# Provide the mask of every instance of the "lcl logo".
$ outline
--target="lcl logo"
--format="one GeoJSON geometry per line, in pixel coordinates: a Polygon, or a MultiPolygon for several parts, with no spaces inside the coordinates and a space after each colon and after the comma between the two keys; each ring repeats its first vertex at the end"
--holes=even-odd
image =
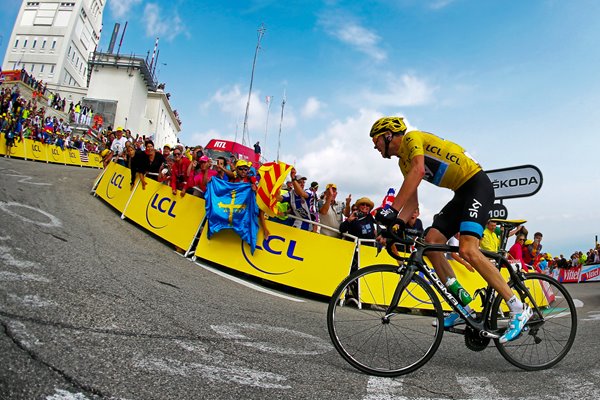
{"type": "Polygon", "coordinates": [[[176,218],[175,210],[177,203],[177,201],[169,197],[155,193],[147,204],[146,209],[146,220],[150,226],[156,229],[162,229],[168,225],[169,220],[176,218]]]}
{"type": "Polygon", "coordinates": [[[33,152],[33,156],[38,159],[41,158],[42,154],[42,150],[40,145],[36,143],[33,143],[31,147],[33,152]]]}
{"type": "MultiPolygon", "coordinates": [[[[262,245],[257,245],[255,249],[280,257],[284,257],[285,261],[282,263],[277,263],[277,265],[288,264],[290,260],[296,262],[304,262],[304,257],[300,256],[297,247],[299,243],[295,240],[288,240],[284,237],[275,235],[270,235],[269,237],[263,240],[262,245]]],[[[256,264],[256,260],[251,260],[246,252],[244,243],[242,240],[242,252],[245,259],[254,269],[269,275],[283,275],[293,271],[295,268],[290,269],[282,272],[276,272],[268,271],[263,267],[258,267],[256,264]]]]}
{"type": "Polygon", "coordinates": [[[116,196],[112,195],[111,197],[111,192],[116,193],[110,188],[116,188],[120,190],[122,189],[123,179],[124,181],[124,175],[115,172],[111,178],[108,185],[107,186],[107,190],[106,194],[109,199],[112,199],[116,196]]]}

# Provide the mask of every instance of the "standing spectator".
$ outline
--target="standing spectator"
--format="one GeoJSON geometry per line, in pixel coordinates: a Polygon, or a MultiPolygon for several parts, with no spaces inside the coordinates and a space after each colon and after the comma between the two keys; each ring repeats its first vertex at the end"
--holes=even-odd
{"type": "Polygon", "coordinates": [[[155,150],[154,143],[152,140],[147,139],[145,142],[145,152],[148,160],[148,164],[147,171],[150,179],[158,180],[158,176],[165,161],[165,160],[162,154],[155,150]]]}
{"type": "Polygon", "coordinates": [[[534,240],[530,243],[526,243],[526,245],[523,249],[523,260],[529,265],[533,265],[538,260],[536,260],[541,253],[542,248],[541,241],[543,237],[542,233],[536,232],[534,235],[534,240]]]}
{"type": "Polygon", "coordinates": [[[523,258],[523,250],[524,244],[526,239],[524,234],[518,234],[513,245],[509,250],[508,254],[508,258],[511,260],[517,261],[521,264],[521,268],[525,271],[528,271],[528,267],[523,258]]]}
{"type": "Polygon", "coordinates": [[[186,157],[184,157],[183,153],[182,148],[178,146],[173,152],[174,162],[171,167],[171,182],[172,194],[175,195],[179,189],[180,191],[180,196],[184,197],[186,192],[186,188],[189,177],[188,173],[191,161],[186,157]]]}
{"type": "Polygon", "coordinates": [[[114,140],[112,141],[110,149],[113,154],[113,156],[116,160],[116,162],[123,166],[126,166],[125,159],[125,154],[124,152],[127,140],[123,135],[123,127],[117,127],[115,134],[116,136],[114,140]]]}
{"type": "Polygon", "coordinates": [[[491,220],[488,220],[486,227],[480,240],[480,248],[492,252],[499,252],[500,241],[499,237],[495,233],[496,226],[497,224],[491,220]]]}
{"type": "Polygon", "coordinates": [[[319,212],[319,220],[322,225],[320,233],[332,237],[340,238],[340,233],[336,231],[325,228],[325,226],[339,230],[341,224],[343,220],[343,215],[344,205],[336,201],[337,193],[337,186],[332,183],[326,184],[326,189],[323,196],[323,199],[318,202],[319,212]]]}
{"type": "Polygon", "coordinates": [[[294,219],[293,226],[308,231],[312,231],[312,224],[308,221],[311,221],[310,214],[309,204],[313,195],[303,189],[307,179],[305,176],[297,175],[295,168],[292,168],[290,175],[292,182],[292,190],[283,195],[283,202],[289,202],[291,212],[290,214],[303,219],[303,220],[294,219]]]}
{"type": "Polygon", "coordinates": [[[256,154],[260,155],[261,153],[261,148],[258,140],[254,145],[254,150],[255,154],[256,154]]]}
{"type": "Polygon", "coordinates": [[[405,232],[409,235],[415,237],[422,237],[424,232],[423,222],[419,218],[420,212],[419,207],[417,207],[406,224],[405,232]]]}
{"type": "Polygon", "coordinates": [[[199,159],[191,162],[191,175],[187,186],[194,189],[193,194],[198,197],[203,198],[206,191],[208,182],[215,176],[217,175],[217,171],[211,168],[211,161],[208,156],[202,155],[199,159]],[[198,170],[195,166],[199,166],[198,170]]]}
{"type": "Polygon", "coordinates": [[[136,150],[133,146],[128,146],[126,151],[127,157],[127,165],[131,172],[131,176],[130,187],[133,191],[136,177],[139,177],[143,189],[145,190],[146,185],[145,176],[146,170],[147,172],[148,162],[147,155],[140,150],[136,150]]]}
{"type": "MultiPolygon", "coordinates": [[[[319,185],[317,181],[313,181],[310,186],[309,191],[312,195],[309,202],[309,208],[311,220],[318,223],[319,222],[318,201],[318,191],[319,185]]],[[[317,224],[313,224],[313,232],[318,232],[318,228],[319,228],[317,224]]]]}
{"type": "Polygon", "coordinates": [[[375,224],[375,220],[370,211],[374,208],[374,203],[369,198],[363,197],[356,201],[357,211],[351,213],[349,217],[345,221],[340,224],[340,233],[348,233],[360,239],[375,239],[376,235],[375,224]]]}

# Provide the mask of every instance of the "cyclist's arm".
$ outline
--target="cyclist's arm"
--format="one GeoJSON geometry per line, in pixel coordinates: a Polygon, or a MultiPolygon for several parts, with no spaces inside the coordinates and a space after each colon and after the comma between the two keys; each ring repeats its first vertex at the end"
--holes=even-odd
{"type": "Polygon", "coordinates": [[[401,210],[399,215],[402,220],[407,221],[418,206],[418,202],[417,189],[425,174],[424,155],[415,155],[411,162],[411,167],[404,179],[401,187],[393,202],[392,207],[397,210],[401,210]]]}

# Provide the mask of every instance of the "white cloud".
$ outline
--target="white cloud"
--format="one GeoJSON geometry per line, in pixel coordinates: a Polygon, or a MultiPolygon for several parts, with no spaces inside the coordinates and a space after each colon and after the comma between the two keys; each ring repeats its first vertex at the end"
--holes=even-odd
{"type": "Polygon", "coordinates": [[[376,61],[383,61],[387,59],[387,55],[385,51],[379,47],[380,37],[374,32],[362,26],[347,15],[342,15],[340,12],[333,13],[321,15],[319,23],[328,34],[364,53],[370,56],[376,61]]]}
{"type": "Polygon", "coordinates": [[[321,111],[323,107],[323,103],[319,101],[316,97],[309,97],[306,102],[302,108],[301,113],[302,116],[306,118],[311,118],[315,116],[321,111]]]}
{"type": "Polygon", "coordinates": [[[437,88],[429,85],[427,82],[414,75],[409,74],[405,74],[400,77],[388,74],[384,83],[385,89],[379,90],[372,89],[365,91],[360,99],[362,105],[366,101],[372,108],[412,106],[427,104],[433,101],[433,95],[437,88]]]}
{"type": "Polygon", "coordinates": [[[429,8],[430,8],[434,10],[438,10],[446,7],[453,3],[456,0],[433,0],[429,6],[429,8]]]}
{"type": "MultiPolygon", "coordinates": [[[[201,110],[215,119],[219,123],[219,127],[224,127],[229,132],[238,132],[238,141],[241,142],[244,118],[248,96],[247,92],[243,92],[238,84],[232,87],[219,89],[211,98],[200,106],[201,110]],[[217,110],[223,117],[216,116],[217,110]]],[[[249,112],[248,113],[248,130],[250,137],[250,142],[254,143],[257,139],[262,142],[265,134],[267,119],[267,106],[264,95],[258,90],[254,90],[251,96],[249,112]]],[[[274,117],[279,117],[281,112],[280,103],[281,102],[277,101],[271,104],[268,132],[271,135],[278,131],[280,119],[274,117]]],[[[297,119],[293,107],[286,103],[282,130],[294,128],[297,123],[297,119]]],[[[263,154],[266,154],[266,149],[263,145],[263,154]]]]}
{"type": "Polygon", "coordinates": [[[172,40],[180,34],[187,31],[186,27],[176,10],[172,14],[168,14],[161,9],[157,3],[149,3],[144,7],[143,20],[145,26],[146,34],[151,37],[157,37],[164,38],[168,41],[172,40]]]}
{"type": "Polygon", "coordinates": [[[115,19],[119,19],[127,16],[132,8],[136,5],[141,3],[142,0],[111,0],[108,4],[112,14],[115,19]]]}
{"type": "MultiPolygon", "coordinates": [[[[284,154],[282,160],[289,162],[296,160],[296,168],[301,173],[307,175],[308,179],[317,181],[322,185],[332,182],[338,185],[339,194],[338,200],[344,200],[348,194],[352,195],[353,202],[364,195],[379,204],[389,188],[399,189],[403,181],[402,175],[397,164],[397,159],[383,159],[379,153],[374,149],[368,133],[374,121],[383,115],[376,111],[363,109],[354,117],[349,117],[343,121],[335,120],[317,137],[301,149],[297,149],[298,154],[284,154]]],[[[421,204],[421,219],[426,223],[430,223],[434,214],[438,212],[451,197],[452,193],[446,190],[442,190],[429,185],[424,185],[419,190],[421,200],[427,198],[426,202],[421,204]]],[[[409,129],[413,129],[408,121],[409,129]]]]}

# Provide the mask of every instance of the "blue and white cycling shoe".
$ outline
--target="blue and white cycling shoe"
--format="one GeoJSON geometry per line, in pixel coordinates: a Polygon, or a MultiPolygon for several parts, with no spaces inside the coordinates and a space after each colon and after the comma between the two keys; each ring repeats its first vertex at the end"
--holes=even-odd
{"type": "Polygon", "coordinates": [[[503,335],[499,340],[500,343],[505,343],[513,340],[519,336],[528,320],[532,317],[533,313],[531,309],[528,305],[524,304],[523,311],[520,313],[511,314],[511,319],[508,328],[503,335]]]}
{"type": "MultiPolygon", "coordinates": [[[[456,312],[451,312],[451,313],[447,315],[444,319],[444,328],[449,328],[460,324],[464,324],[465,322],[463,318],[456,312]]],[[[436,327],[437,325],[437,320],[432,321],[432,326],[436,327]]]]}

